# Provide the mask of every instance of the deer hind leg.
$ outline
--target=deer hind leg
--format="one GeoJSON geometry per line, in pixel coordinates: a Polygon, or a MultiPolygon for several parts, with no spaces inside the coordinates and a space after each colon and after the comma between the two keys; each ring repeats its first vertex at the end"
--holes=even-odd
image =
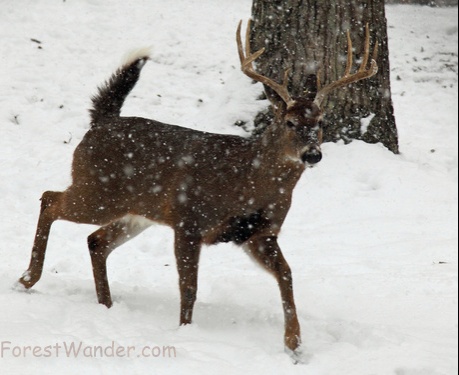
{"type": "Polygon", "coordinates": [[[136,216],[129,215],[100,228],[88,237],[88,245],[90,253],[97,296],[99,303],[104,305],[109,308],[113,305],[108,281],[106,263],[108,257],[113,250],[135,237],[147,228],[152,225],[152,222],[136,216]]]}
{"type": "Polygon", "coordinates": [[[41,278],[48,240],[51,227],[54,221],[60,219],[62,212],[62,202],[64,193],[47,191],[42,195],[41,202],[41,208],[30,261],[28,269],[19,280],[19,283],[23,285],[26,289],[33,287],[39,280],[41,278]]]}
{"type": "Polygon", "coordinates": [[[186,325],[191,323],[192,321],[193,310],[196,299],[198,283],[198,269],[201,246],[201,240],[198,236],[194,236],[180,231],[176,231],[175,236],[175,253],[179,277],[179,283],[181,299],[180,320],[180,325],[186,325]]]}
{"type": "Polygon", "coordinates": [[[274,275],[279,285],[281,294],[285,319],[285,346],[289,349],[294,352],[298,349],[301,343],[300,328],[298,320],[294,301],[291,270],[282,253],[277,241],[277,237],[263,237],[259,238],[254,238],[246,242],[246,247],[251,256],[267,270],[274,275]]]}

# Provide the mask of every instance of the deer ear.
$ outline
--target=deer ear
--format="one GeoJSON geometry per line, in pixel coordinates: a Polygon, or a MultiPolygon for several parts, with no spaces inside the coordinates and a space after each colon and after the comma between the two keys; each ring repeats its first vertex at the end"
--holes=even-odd
{"type": "Polygon", "coordinates": [[[317,75],[313,74],[311,74],[307,76],[305,84],[304,98],[308,99],[312,101],[315,99],[318,91],[318,82],[317,75]]]}

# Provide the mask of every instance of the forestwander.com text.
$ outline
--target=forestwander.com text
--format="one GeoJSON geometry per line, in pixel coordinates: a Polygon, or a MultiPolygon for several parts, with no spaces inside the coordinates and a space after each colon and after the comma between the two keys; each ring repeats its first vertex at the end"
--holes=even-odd
{"type": "Polygon", "coordinates": [[[113,341],[108,345],[88,345],[82,342],[63,342],[46,345],[20,345],[7,340],[1,341],[0,348],[0,358],[96,358],[177,358],[177,349],[173,346],[151,346],[147,345],[141,346],[129,345],[119,345],[113,341]]]}

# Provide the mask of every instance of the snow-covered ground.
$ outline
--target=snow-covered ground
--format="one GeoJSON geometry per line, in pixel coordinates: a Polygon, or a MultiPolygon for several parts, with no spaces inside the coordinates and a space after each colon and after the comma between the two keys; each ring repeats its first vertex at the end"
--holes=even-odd
{"type": "Polygon", "coordinates": [[[400,138],[401,155],[393,155],[381,146],[355,142],[350,145],[324,144],[324,159],[317,168],[306,171],[296,190],[293,207],[279,242],[293,270],[295,293],[302,331],[306,364],[294,366],[283,349],[283,316],[276,282],[233,244],[204,249],[200,271],[200,287],[193,326],[178,327],[179,299],[171,230],[160,227],[151,229],[110,255],[109,273],[115,304],[111,310],[97,304],[85,237],[95,228],[57,221],[51,235],[43,277],[30,293],[21,293],[11,288],[27,266],[39,209],[39,198],[44,190],[63,190],[69,183],[72,151],[88,128],[90,97],[117,66],[125,52],[140,46],[153,46],[153,58],[143,70],[140,82],[127,101],[123,114],[143,116],[204,130],[239,134],[243,131],[231,126],[236,120],[250,120],[265,103],[255,100],[262,88],[253,84],[239,71],[234,38],[237,22],[250,16],[251,0],[139,0],[135,2],[91,0],[43,1],[2,1],[0,5],[0,181],[0,374],[168,374],[457,375],[458,167],[458,77],[457,73],[458,33],[457,8],[439,9],[411,6],[388,6],[393,95],[400,138]],[[67,357],[71,344],[85,352],[67,357]],[[96,346],[105,349],[105,353],[90,350],[96,346]],[[169,352],[161,353],[163,346],[175,348],[169,352]],[[112,346],[125,352],[111,353],[112,346]]]}

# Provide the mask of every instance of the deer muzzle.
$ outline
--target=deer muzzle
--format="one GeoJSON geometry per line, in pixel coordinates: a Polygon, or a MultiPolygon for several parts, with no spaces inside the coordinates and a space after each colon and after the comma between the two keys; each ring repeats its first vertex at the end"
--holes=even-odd
{"type": "Polygon", "coordinates": [[[322,153],[320,147],[317,145],[309,145],[303,150],[301,158],[304,163],[308,165],[314,165],[318,163],[322,160],[322,153]]]}

